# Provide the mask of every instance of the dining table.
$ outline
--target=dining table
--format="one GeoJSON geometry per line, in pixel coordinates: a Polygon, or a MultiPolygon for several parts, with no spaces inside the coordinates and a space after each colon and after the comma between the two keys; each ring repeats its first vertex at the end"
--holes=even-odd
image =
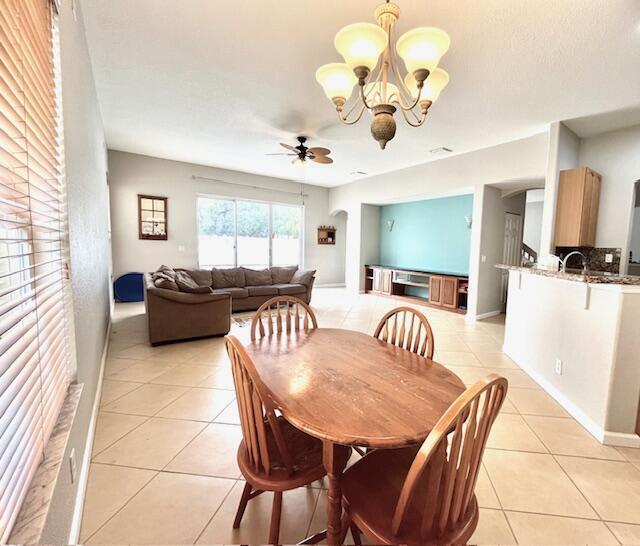
{"type": "Polygon", "coordinates": [[[297,428],[323,441],[323,461],[328,477],[326,538],[328,544],[339,544],[343,539],[341,477],[346,465],[337,455],[336,446],[341,445],[380,449],[391,449],[419,444],[425,439],[443,414],[466,388],[459,377],[442,365],[434,361],[361,332],[344,329],[318,328],[312,330],[271,335],[247,343],[246,350],[254,363],[263,387],[285,419],[297,428]]]}

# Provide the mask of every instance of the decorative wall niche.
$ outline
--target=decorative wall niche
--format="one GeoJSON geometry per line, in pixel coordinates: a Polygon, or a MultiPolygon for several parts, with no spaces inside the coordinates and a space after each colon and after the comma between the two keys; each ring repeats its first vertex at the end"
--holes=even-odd
{"type": "Polygon", "coordinates": [[[167,240],[168,236],[167,223],[167,203],[168,199],[165,197],[154,196],[138,194],[138,215],[139,239],[144,240],[167,240]]]}

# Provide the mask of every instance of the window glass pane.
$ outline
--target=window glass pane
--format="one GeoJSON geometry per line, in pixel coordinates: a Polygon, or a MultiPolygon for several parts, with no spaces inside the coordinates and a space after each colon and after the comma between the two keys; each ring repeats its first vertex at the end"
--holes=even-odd
{"type": "Polygon", "coordinates": [[[272,221],[272,265],[299,265],[300,261],[301,245],[301,207],[296,206],[278,205],[273,204],[272,207],[273,220],[272,221]]]}
{"type": "Polygon", "coordinates": [[[150,235],[154,233],[153,227],[153,223],[151,222],[142,222],[141,225],[142,234],[146,235],[150,235]]]}
{"type": "Polygon", "coordinates": [[[154,200],[154,210],[159,211],[164,211],[164,204],[165,204],[164,200],[154,200]]]}
{"type": "Polygon", "coordinates": [[[141,201],[141,209],[148,210],[153,210],[153,200],[144,198],[142,198],[141,201]]]}
{"type": "Polygon", "coordinates": [[[141,211],[141,217],[142,221],[153,221],[154,217],[154,213],[152,211],[142,210],[141,211]]]}
{"type": "Polygon", "coordinates": [[[269,266],[269,204],[246,201],[237,201],[237,251],[238,265],[254,268],[264,268],[269,266]]]}
{"type": "Polygon", "coordinates": [[[198,225],[199,259],[200,267],[207,268],[214,267],[233,267],[235,263],[234,240],[234,202],[230,200],[223,200],[200,197],[198,201],[198,225]]]}

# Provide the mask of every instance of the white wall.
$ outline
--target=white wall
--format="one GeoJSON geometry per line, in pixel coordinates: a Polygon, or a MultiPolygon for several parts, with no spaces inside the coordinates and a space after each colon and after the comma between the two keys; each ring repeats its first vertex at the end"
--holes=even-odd
{"type": "Polygon", "coordinates": [[[506,353],[571,413],[576,419],[602,441],[606,432],[625,434],[632,438],[637,414],[640,373],[637,356],[640,351],[640,339],[637,334],[640,317],[640,289],[634,286],[594,285],[526,273],[510,272],[509,294],[504,349],[506,353]],[[562,374],[556,374],[556,359],[562,360],[562,374]]]}
{"type": "MultiPolygon", "coordinates": [[[[363,204],[361,210],[361,234],[360,261],[359,266],[362,271],[365,265],[379,263],[380,257],[380,227],[381,209],[379,206],[363,204]]],[[[364,291],[364,277],[361,275],[360,280],[361,284],[359,289],[364,291]]]]}
{"type": "Polygon", "coordinates": [[[527,201],[525,208],[525,213],[523,233],[523,242],[538,253],[540,252],[541,231],[544,203],[543,201],[535,201],[531,202],[527,201]]]}
{"type": "Polygon", "coordinates": [[[478,279],[477,314],[481,316],[486,314],[501,312],[503,307],[502,296],[502,279],[505,273],[501,270],[495,268],[495,264],[503,262],[505,223],[505,212],[511,212],[523,216],[526,197],[525,193],[503,198],[501,189],[485,185],[482,200],[482,209],[480,254],[481,258],[478,273],[478,279]]]}
{"type": "MultiPolygon", "coordinates": [[[[198,193],[295,204],[301,204],[301,185],[294,182],[233,171],[166,160],[111,150],[109,155],[114,273],[115,277],[128,272],[142,272],[154,270],[161,264],[180,267],[196,267],[198,259],[196,200],[198,193]],[[137,197],[139,193],[168,197],[168,241],[138,240],[137,197]],[[229,183],[191,179],[194,175],[222,180],[229,183]],[[255,189],[237,184],[254,186],[265,189],[255,189]],[[183,246],[185,251],[179,251],[179,246],[183,246]]],[[[317,270],[316,284],[343,284],[345,280],[345,259],[346,218],[345,214],[329,215],[329,189],[305,184],[305,236],[304,267],[317,270]],[[334,225],[337,229],[336,245],[317,245],[317,227],[321,225],[334,225]]]]}
{"type": "Polygon", "coordinates": [[[590,167],[602,175],[602,180],[596,240],[596,246],[622,248],[622,256],[623,272],[626,271],[634,203],[634,184],[640,177],[640,125],[631,128],[606,133],[582,140],[579,153],[579,165],[590,167]]]}
{"type": "Polygon", "coordinates": [[[60,25],[62,88],[64,116],[64,144],[65,150],[72,293],[73,298],[77,365],[77,381],[84,385],[60,472],[41,539],[42,543],[67,544],[76,497],[78,481],[72,484],[67,462],[70,452],[74,449],[79,472],[85,452],[85,447],[99,375],[100,364],[109,320],[110,246],[108,235],[108,191],[106,179],[107,162],[102,121],[97,99],[86,41],[80,3],[77,2],[78,17],[76,22],[71,12],[71,2],[61,2],[60,25]]]}
{"type": "Polygon", "coordinates": [[[561,170],[574,168],[579,166],[579,159],[580,139],[561,122],[551,123],[549,134],[548,152],[541,234],[540,249],[539,255],[546,255],[555,251],[554,241],[555,215],[559,174],[561,170]]]}
{"type": "Polygon", "coordinates": [[[329,204],[331,211],[345,210],[349,216],[349,226],[347,230],[347,257],[346,278],[347,286],[357,290],[360,286],[363,273],[359,252],[361,245],[361,204],[365,203],[378,205],[389,203],[433,198],[474,192],[474,206],[470,262],[470,290],[468,316],[475,317],[477,296],[482,289],[478,282],[478,273],[480,266],[480,226],[482,222],[482,188],[487,184],[497,184],[508,181],[538,179],[544,178],[547,169],[548,139],[546,132],[534,136],[500,145],[427,163],[358,181],[331,189],[329,204]]]}

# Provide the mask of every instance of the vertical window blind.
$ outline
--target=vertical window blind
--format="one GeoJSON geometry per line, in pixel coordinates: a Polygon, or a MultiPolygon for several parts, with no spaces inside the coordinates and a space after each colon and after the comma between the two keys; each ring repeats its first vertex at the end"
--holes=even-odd
{"type": "Polygon", "coordinates": [[[69,366],[69,347],[66,322],[66,250],[67,246],[66,201],[61,155],[59,92],[56,67],[54,17],[51,0],[0,0],[0,543],[6,542],[56,421],[70,381],[69,366]]]}

